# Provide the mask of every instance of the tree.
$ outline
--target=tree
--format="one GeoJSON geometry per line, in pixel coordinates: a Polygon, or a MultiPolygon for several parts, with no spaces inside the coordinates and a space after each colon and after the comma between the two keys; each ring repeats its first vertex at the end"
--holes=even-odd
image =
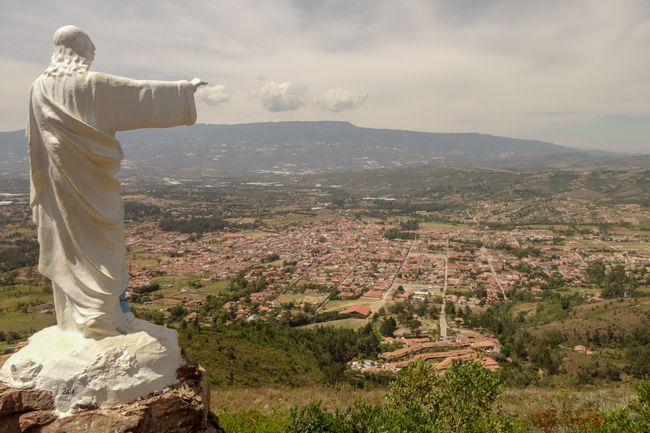
{"type": "Polygon", "coordinates": [[[455,306],[454,302],[450,301],[446,301],[445,306],[445,313],[452,316],[455,316],[455,306]]]}
{"type": "Polygon", "coordinates": [[[605,288],[603,289],[602,296],[608,298],[620,298],[624,297],[628,294],[630,283],[623,265],[615,265],[607,274],[605,284],[605,288]]]}
{"type": "Polygon", "coordinates": [[[400,222],[400,228],[403,230],[416,230],[419,228],[419,224],[417,220],[415,219],[408,219],[410,220],[400,222]]]}
{"type": "Polygon", "coordinates": [[[397,328],[397,324],[396,320],[392,317],[388,317],[384,319],[383,319],[380,325],[380,329],[379,330],[381,335],[384,336],[393,336],[395,331],[397,328]]]}
{"type": "Polygon", "coordinates": [[[555,374],[559,371],[560,362],[546,343],[536,339],[536,343],[528,347],[529,358],[537,367],[545,369],[550,374],[555,374]]]}
{"type": "Polygon", "coordinates": [[[556,271],[551,274],[551,275],[547,277],[547,287],[550,289],[555,289],[560,288],[565,285],[565,281],[561,274],[556,271]]]}
{"type": "Polygon", "coordinates": [[[179,319],[188,313],[187,312],[182,306],[178,305],[177,305],[168,309],[169,314],[170,312],[171,320],[175,320],[179,319]]]}
{"type": "Polygon", "coordinates": [[[421,322],[413,317],[410,317],[406,322],[406,326],[408,327],[412,334],[417,335],[419,335],[419,330],[421,326],[421,322]]]}
{"type": "Polygon", "coordinates": [[[487,297],[487,291],[483,282],[479,282],[477,287],[475,291],[475,295],[478,299],[482,299],[487,297]]]}
{"type": "Polygon", "coordinates": [[[419,405],[432,409],[436,408],[439,403],[439,394],[437,388],[440,382],[439,378],[432,367],[422,360],[419,360],[403,370],[399,372],[391,386],[386,398],[392,405],[404,407],[419,405]]]}
{"type": "Polygon", "coordinates": [[[586,274],[590,283],[599,286],[603,285],[605,281],[606,273],[606,269],[604,263],[601,261],[595,261],[589,263],[585,271],[586,274]]]}
{"type": "Polygon", "coordinates": [[[502,390],[503,382],[499,373],[490,371],[484,368],[477,362],[466,363],[455,361],[447,370],[443,376],[438,376],[432,366],[420,360],[400,372],[391,386],[387,398],[392,405],[409,408],[416,414],[422,410],[429,415],[432,424],[438,428],[433,431],[456,432],[485,431],[500,431],[493,428],[500,424],[499,417],[493,412],[495,404],[502,390]]]}

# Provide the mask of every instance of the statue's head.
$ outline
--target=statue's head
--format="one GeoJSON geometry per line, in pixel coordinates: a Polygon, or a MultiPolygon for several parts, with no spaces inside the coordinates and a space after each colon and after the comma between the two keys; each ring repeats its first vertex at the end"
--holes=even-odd
{"type": "Polygon", "coordinates": [[[54,34],[53,40],[55,47],[65,47],[70,49],[75,53],[88,61],[88,65],[94,60],[95,52],[95,47],[91,39],[84,31],[77,27],[72,25],[60,27],[54,34]]]}
{"type": "Polygon", "coordinates": [[[84,31],[77,27],[72,25],[68,25],[60,28],[55,32],[53,37],[54,49],[50,66],[46,69],[45,73],[54,76],[68,75],[74,72],[82,72],[86,71],[93,61],[95,56],[95,46],[90,38],[84,31]]]}

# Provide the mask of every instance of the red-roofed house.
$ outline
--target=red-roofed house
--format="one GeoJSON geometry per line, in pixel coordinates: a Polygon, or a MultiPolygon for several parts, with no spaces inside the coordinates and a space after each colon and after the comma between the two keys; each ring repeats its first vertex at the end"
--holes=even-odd
{"type": "Polygon", "coordinates": [[[369,316],[371,312],[369,308],[367,306],[363,305],[354,305],[349,307],[344,311],[347,313],[353,313],[358,314],[364,317],[364,318],[369,316]]]}
{"type": "Polygon", "coordinates": [[[381,299],[383,294],[384,293],[380,290],[368,290],[363,296],[365,297],[377,299],[381,299]]]}

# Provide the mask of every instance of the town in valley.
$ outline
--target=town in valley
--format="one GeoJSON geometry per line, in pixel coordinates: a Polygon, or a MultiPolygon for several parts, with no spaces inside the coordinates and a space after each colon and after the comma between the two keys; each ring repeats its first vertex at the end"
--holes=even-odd
{"type": "MultiPolygon", "coordinates": [[[[185,327],[216,328],[235,323],[275,323],[294,328],[335,327],[359,330],[370,325],[383,340],[376,357],[352,359],[346,367],[355,374],[391,374],[422,358],[442,371],[455,360],[477,360],[492,370],[507,365],[515,348],[477,319],[493,306],[509,304],[515,317],[522,322],[539,323],[530,333],[559,332],[566,334],[554,350],[564,353],[555,367],[578,373],[579,365],[589,365],[595,359],[616,365],[615,357],[593,344],[593,332],[616,334],[640,322],[649,311],[650,275],[650,209],[636,202],[609,203],[584,197],[514,197],[506,199],[457,195],[443,204],[413,196],[407,198],[384,191],[355,191],[338,185],[304,180],[287,186],[277,181],[229,182],[166,179],[160,182],[127,182],[124,192],[127,250],[131,281],[125,295],[136,314],[159,323],[179,322],[185,327]],[[641,312],[627,322],[600,319],[583,332],[571,328],[572,316],[620,302],[641,312]]],[[[37,245],[27,203],[28,195],[16,187],[3,194],[0,208],[3,254],[2,280],[7,294],[0,309],[15,326],[4,327],[3,344],[9,347],[35,330],[54,323],[53,306],[46,284],[35,270],[37,245]]]]}

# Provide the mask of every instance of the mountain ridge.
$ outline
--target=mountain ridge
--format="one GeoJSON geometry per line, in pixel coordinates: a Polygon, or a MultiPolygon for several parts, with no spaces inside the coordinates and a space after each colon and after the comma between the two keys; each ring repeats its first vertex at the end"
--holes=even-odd
{"type": "MultiPolygon", "coordinates": [[[[201,177],[235,176],[253,173],[273,173],[282,175],[311,174],[331,171],[426,165],[431,164],[519,168],[534,168],[570,165],[607,157],[601,152],[589,152],[538,140],[511,138],[473,132],[427,132],[396,129],[360,127],[345,121],[283,121],[223,125],[201,123],[196,125],[162,129],[146,129],[117,133],[125,152],[124,173],[128,176],[138,173],[161,175],[201,177]]],[[[26,172],[26,141],[23,130],[0,133],[0,153],[8,156],[4,164],[0,163],[0,174],[18,174],[26,172]]],[[[610,154],[623,159],[624,155],[610,154]]]]}

